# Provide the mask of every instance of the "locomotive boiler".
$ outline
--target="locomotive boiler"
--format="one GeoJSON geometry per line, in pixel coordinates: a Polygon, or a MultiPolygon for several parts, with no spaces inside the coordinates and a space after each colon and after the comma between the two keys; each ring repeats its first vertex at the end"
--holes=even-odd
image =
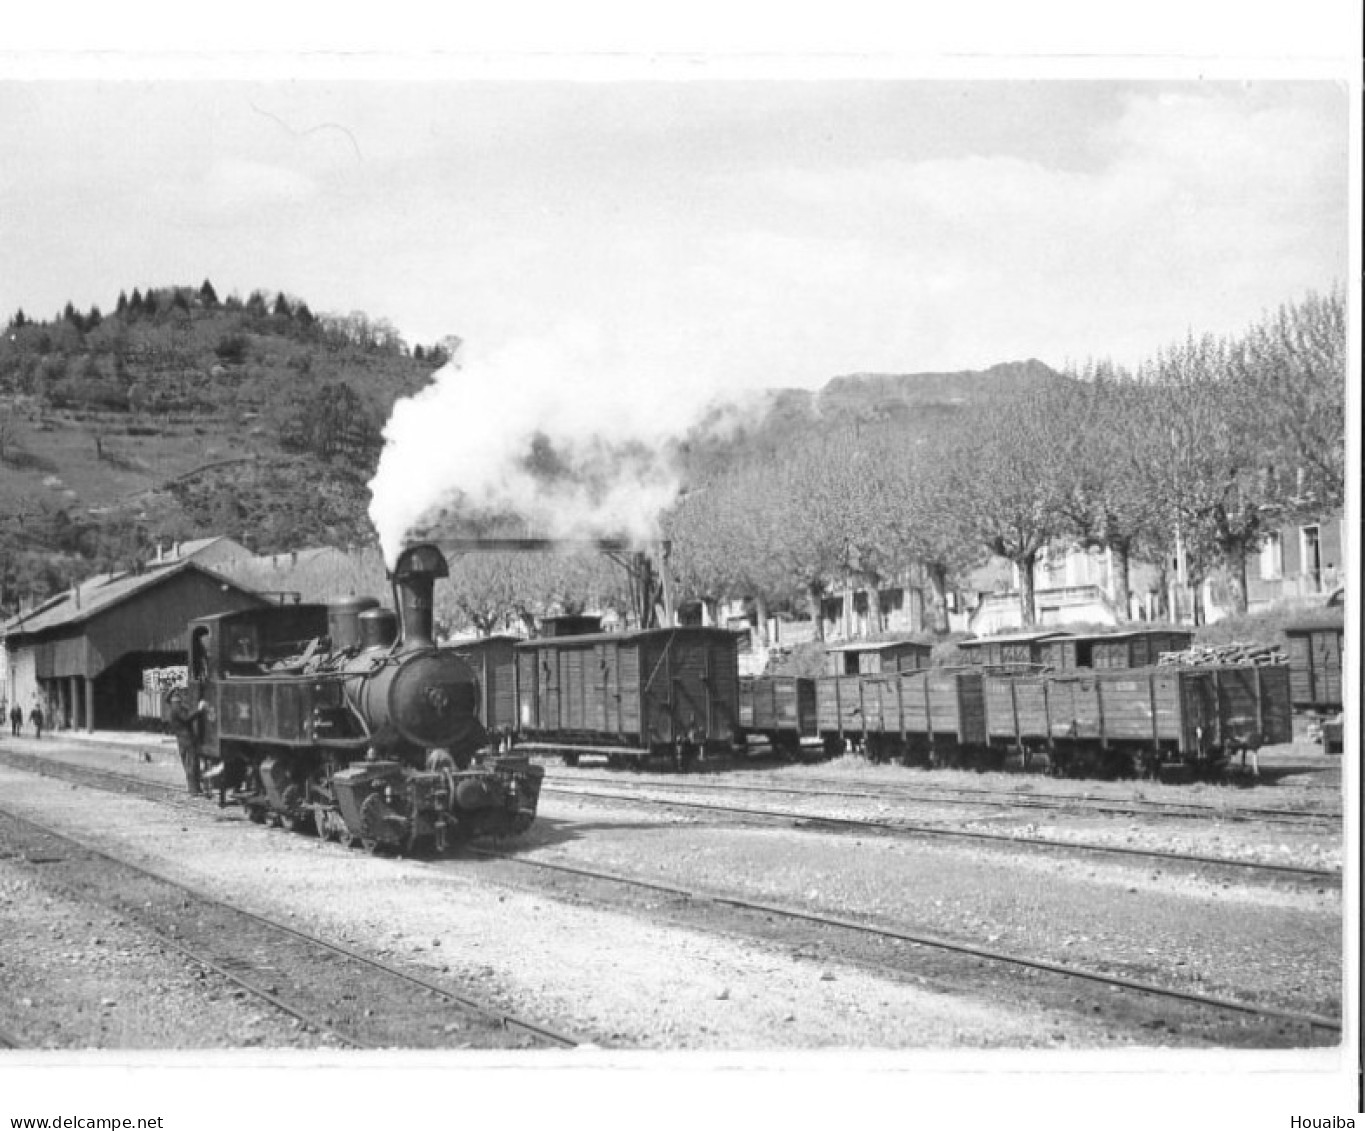
{"type": "Polygon", "coordinates": [[[369,848],[411,853],[443,850],[456,841],[482,835],[512,835],[526,830],[534,819],[543,769],[518,756],[476,754],[487,739],[478,715],[479,689],[475,673],[455,651],[437,646],[432,635],[434,581],[448,576],[448,564],[436,546],[421,544],[404,549],[391,574],[395,613],[372,598],[345,598],[326,604],[299,604],[220,614],[190,623],[191,686],[209,705],[201,743],[205,756],[221,760],[221,787],[235,786],[234,797],[255,821],[267,820],[369,848]]]}

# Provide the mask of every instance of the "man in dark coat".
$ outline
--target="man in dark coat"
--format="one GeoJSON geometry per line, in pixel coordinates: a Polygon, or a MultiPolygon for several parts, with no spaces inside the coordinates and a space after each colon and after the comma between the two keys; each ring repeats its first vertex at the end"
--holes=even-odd
{"type": "Polygon", "coordinates": [[[21,706],[16,703],[10,708],[9,717],[13,736],[20,736],[23,722],[23,711],[21,706]]]}
{"type": "Polygon", "coordinates": [[[170,694],[170,722],[176,738],[188,790],[194,796],[202,791],[199,756],[199,719],[207,712],[207,703],[201,699],[193,709],[188,706],[184,692],[177,690],[170,694]]]}
{"type": "Polygon", "coordinates": [[[35,704],[30,713],[29,720],[34,729],[36,738],[41,739],[45,718],[43,711],[40,705],[35,704]]]}

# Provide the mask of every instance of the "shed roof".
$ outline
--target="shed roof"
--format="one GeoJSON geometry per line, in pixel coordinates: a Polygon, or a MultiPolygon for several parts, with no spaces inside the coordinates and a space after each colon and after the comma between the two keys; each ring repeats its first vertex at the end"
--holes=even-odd
{"type": "Polygon", "coordinates": [[[183,573],[191,571],[204,574],[219,584],[253,596],[259,596],[255,591],[186,558],[138,573],[96,575],[74,588],[52,598],[36,609],[12,619],[3,626],[4,637],[36,635],[46,631],[84,623],[128,599],[183,573]]]}
{"type": "Polygon", "coordinates": [[[986,636],[957,642],[959,648],[970,647],[999,643],[1023,643],[1071,637],[1071,633],[1065,631],[1049,630],[986,636]]]}
{"type": "Polygon", "coordinates": [[[907,647],[922,649],[932,649],[932,644],[923,641],[905,640],[897,641],[881,641],[873,642],[859,641],[834,644],[826,646],[826,652],[882,652],[907,647]]]}

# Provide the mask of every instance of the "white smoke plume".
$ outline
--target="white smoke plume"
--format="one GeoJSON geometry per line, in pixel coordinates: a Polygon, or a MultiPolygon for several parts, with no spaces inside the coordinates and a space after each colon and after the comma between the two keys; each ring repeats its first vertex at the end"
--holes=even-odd
{"type": "Polygon", "coordinates": [[[489,358],[454,361],[438,372],[430,386],[396,403],[384,431],[385,445],[371,488],[370,512],[386,561],[392,564],[407,539],[429,527],[474,526],[495,516],[516,516],[521,528],[496,533],[561,539],[607,537],[644,541],[657,536],[659,514],[674,501],[682,485],[675,445],[702,416],[720,426],[735,414],[717,409],[707,390],[659,380],[656,373],[627,370],[592,333],[577,329],[545,342],[515,346],[489,358]]]}

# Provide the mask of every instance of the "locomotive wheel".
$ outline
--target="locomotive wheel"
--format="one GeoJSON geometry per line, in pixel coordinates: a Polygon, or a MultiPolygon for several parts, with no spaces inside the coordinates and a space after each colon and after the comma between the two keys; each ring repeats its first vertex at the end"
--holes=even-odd
{"type": "Polygon", "coordinates": [[[266,819],[266,811],[260,806],[256,805],[246,806],[247,818],[253,823],[260,824],[264,824],[266,819]]]}

